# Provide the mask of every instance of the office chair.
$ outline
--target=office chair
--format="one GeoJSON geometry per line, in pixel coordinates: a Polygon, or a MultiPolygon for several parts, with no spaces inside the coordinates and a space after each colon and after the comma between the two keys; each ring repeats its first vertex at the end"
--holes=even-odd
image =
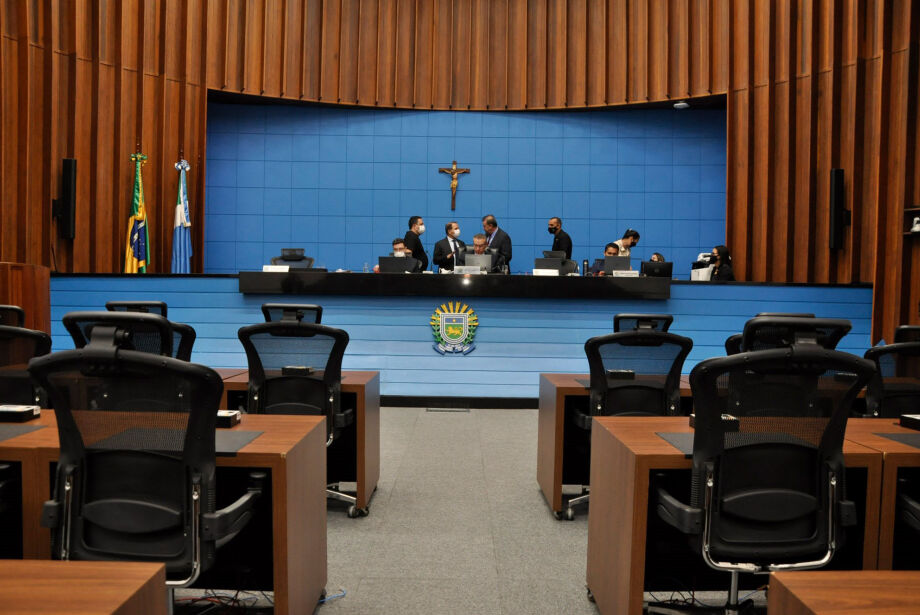
{"type": "Polygon", "coordinates": [[[106,302],[105,307],[107,311],[135,312],[144,313],[152,313],[167,318],[167,314],[168,308],[166,303],[161,301],[140,301],[131,300],[127,301],[110,301],[106,302]]]}
{"type": "Polygon", "coordinates": [[[322,306],[313,304],[262,303],[261,309],[266,322],[285,321],[291,320],[298,322],[306,320],[309,323],[320,324],[323,310],[322,306]]]}
{"type": "Polygon", "coordinates": [[[272,257],[270,261],[271,265],[286,265],[291,269],[303,268],[307,269],[312,268],[314,261],[314,257],[304,256],[303,248],[283,248],[280,256],[272,257]]]}
{"type": "MultiPolygon", "coordinates": [[[[579,429],[587,441],[585,454],[589,460],[590,437],[593,416],[674,416],[680,414],[680,377],[683,364],[693,345],[691,338],[651,329],[637,329],[632,331],[623,331],[592,338],[584,344],[590,370],[590,387],[588,413],[574,407],[570,417],[575,428],[579,429]]],[[[583,495],[568,500],[565,515],[566,519],[574,519],[574,507],[589,502],[588,489],[583,488],[583,495]]],[[[590,469],[586,463],[586,472],[590,469]]]]}
{"type": "Polygon", "coordinates": [[[25,319],[25,315],[24,311],[21,307],[13,305],[0,305],[0,325],[9,326],[24,327],[25,319]]]}
{"type": "Polygon", "coordinates": [[[32,358],[48,354],[51,349],[51,338],[47,333],[15,326],[0,325],[0,404],[46,405],[46,400],[42,390],[36,388],[27,371],[27,365],[32,358]]]}
{"type": "Polygon", "coordinates": [[[668,314],[619,313],[615,315],[613,321],[614,332],[637,330],[655,330],[666,333],[673,322],[673,316],[668,314]]]}
{"type": "Polygon", "coordinates": [[[65,314],[62,321],[66,329],[70,334],[76,348],[83,348],[88,342],[94,326],[119,326],[122,330],[131,335],[131,341],[134,350],[173,357],[186,361],[190,361],[196,333],[192,327],[186,324],[169,321],[164,317],[149,313],[115,311],[105,312],[84,311],[65,314]],[[164,327],[169,333],[166,346],[162,345],[160,333],[164,327]]]}
{"type": "MultiPolygon", "coordinates": [[[[168,321],[173,330],[173,356],[182,360],[191,361],[191,356],[196,336],[194,328],[189,325],[172,321],[168,321]]],[[[157,301],[110,301],[105,304],[106,310],[139,313],[154,313],[166,318],[167,314],[167,306],[165,302],[157,301]]]]}
{"type": "MultiPolygon", "coordinates": [[[[276,414],[322,415],[326,417],[327,448],[333,443],[342,429],[354,422],[354,410],[341,408],[341,363],[349,340],[347,332],[318,324],[284,320],[251,325],[240,328],[238,334],[246,353],[249,371],[248,398],[248,412],[276,414]]],[[[331,483],[326,496],[351,504],[348,515],[357,517],[356,498],[340,492],[336,483],[331,483]]]]}
{"type": "Polygon", "coordinates": [[[842,527],[856,524],[855,504],[846,500],[842,447],[848,414],[857,393],[866,385],[875,370],[871,362],[850,354],[824,349],[813,340],[788,347],[704,360],[693,369],[690,376],[696,419],[690,504],[684,504],[665,489],[656,486],[658,516],[688,537],[692,548],[701,554],[708,567],[731,572],[731,586],[726,613],[738,613],[738,574],[822,567],[830,561],[843,539],[842,527]],[[835,379],[835,374],[846,374],[845,380],[835,379]]]}
{"type": "Polygon", "coordinates": [[[920,341],[916,342],[904,342],[870,348],[865,352],[864,357],[874,363],[877,369],[876,374],[870,382],[866,394],[866,407],[868,415],[885,418],[898,418],[903,414],[920,413],[920,341]]]}
{"type": "Polygon", "coordinates": [[[834,350],[839,342],[851,329],[850,321],[842,319],[782,316],[759,316],[747,321],[742,333],[741,346],[742,352],[788,347],[805,340],[813,340],[825,349],[834,350]]]}
{"type": "MultiPolygon", "coordinates": [[[[728,356],[741,352],[742,333],[730,335],[725,341],[725,349],[728,356]]],[[[775,312],[759,312],[754,317],[783,317],[806,318],[815,318],[814,313],[797,313],[775,312]]]]}
{"type": "MultiPolygon", "coordinates": [[[[59,352],[34,359],[29,363],[29,372],[51,396],[58,426],[60,451],[53,498],[44,505],[41,525],[52,529],[53,557],[63,560],[104,560],[165,562],[170,598],[173,588],[189,586],[214,563],[216,549],[236,535],[251,518],[254,501],[261,495],[265,473],[252,473],[247,493],[222,510],[215,510],[215,432],[217,412],[223,388],[220,376],[210,368],[133,349],[134,321],[112,319],[92,326],[89,343],[82,349],[59,352]]],[[[163,317],[143,314],[156,322],[165,348],[172,339],[163,317]]]]}
{"type": "Polygon", "coordinates": [[[902,325],[896,328],[894,336],[894,343],[909,342],[920,342],[920,325],[902,325]]]}

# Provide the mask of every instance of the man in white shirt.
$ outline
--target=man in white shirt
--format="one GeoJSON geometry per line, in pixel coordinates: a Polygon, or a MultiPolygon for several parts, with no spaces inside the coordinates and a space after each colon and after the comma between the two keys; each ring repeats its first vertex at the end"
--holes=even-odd
{"type": "Polygon", "coordinates": [[[433,262],[442,270],[453,270],[459,256],[466,244],[459,239],[460,233],[459,224],[455,221],[450,221],[445,226],[446,237],[441,239],[435,244],[433,254],[433,262]]]}
{"type": "Polygon", "coordinates": [[[628,228],[621,239],[614,242],[619,248],[618,256],[630,256],[630,248],[637,245],[640,237],[640,234],[635,229],[628,228]]]}

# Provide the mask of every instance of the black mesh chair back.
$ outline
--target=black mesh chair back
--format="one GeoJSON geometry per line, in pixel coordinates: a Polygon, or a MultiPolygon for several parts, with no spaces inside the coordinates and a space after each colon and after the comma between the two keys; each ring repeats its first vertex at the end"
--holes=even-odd
{"type": "Polygon", "coordinates": [[[614,327],[614,332],[638,330],[655,330],[663,332],[667,332],[673,321],[673,316],[668,314],[651,314],[629,313],[615,314],[613,323],[614,327]]]}
{"type": "Polygon", "coordinates": [[[757,317],[783,317],[806,318],[815,318],[815,313],[804,313],[782,312],[760,312],[754,315],[757,317]]]}
{"type": "Polygon", "coordinates": [[[349,339],[347,332],[322,325],[302,322],[280,321],[245,326],[239,330],[239,337],[246,352],[249,370],[248,411],[270,414],[326,415],[327,439],[334,439],[338,429],[348,422],[343,417],[340,400],[342,359],[349,339]]]}
{"type": "Polygon", "coordinates": [[[44,405],[44,400],[40,390],[36,389],[27,370],[28,363],[32,358],[48,354],[51,348],[51,338],[47,333],[15,326],[0,325],[0,404],[44,405]]]}
{"type": "Polygon", "coordinates": [[[835,349],[840,340],[851,328],[850,321],[843,319],[832,319],[805,317],[755,317],[747,322],[742,334],[741,350],[745,352],[787,347],[800,342],[813,341],[827,349],[835,349]]]}
{"type": "Polygon", "coordinates": [[[811,564],[803,567],[816,567],[828,562],[835,548],[838,505],[845,497],[842,447],[848,414],[856,396],[875,372],[871,362],[853,355],[821,348],[814,343],[787,348],[745,353],[703,361],[692,370],[690,378],[696,416],[693,452],[693,479],[691,505],[707,513],[700,537],[705,546],[703,556],[712,567],[756,571],[763,565],[811,564]],[[740,568],[739,562],[754,563],[756,569],[740,568]]]}
{"type": "Polygon", "coordinates": [[[87,312],[72,312],[64,315],[62,322],[72,338],[77,349],[85,347],[91,338],[94,327],[116,327],[121,335],[129,339],[118,341],[121,346],[129,349],[170,357],[173,351],[173,332],[171,323],[164,317],[153,314],[129,312],[87,312]]]}
{"type": "MultiPolygon", "coordinates": [[[[46,524],[54,527],[54,555],[61,559],[157,561],[166,563],[168,578],[180,578],[175,584],[186,584],[212,563],[217,542],[201,526],[202,516],[215,513],[215,423],[223,386],[219,375],[207,367],[131,349],[132,323],[126,321],[109,326],[95,325],[90,343],[83,349],[56,353],[33,360],[28,369],[51,395],[61,442],[54,501],[45,506],[46,524]]],[[[165,321],[160,316],[143,315],[165,321]]]]}
{"type": "Polygon", "coordinates": [[[693,345],[692,339],[673,334],[652,330],[641,329],[610,334],[589,339],[584,346],[590,369],[590,416],[633,416],[678,415],[680,408],[680,378],[682,366],[693,345]]]}
{"type": "Polygon", "coordinates": [[[25,323],[25,315],[24,311],[21,307],[12,305],[0,305],[0,325],[7,326],[24,327],[25,323]]]}
{"type": "Polygon", "coordinates": [[[270,260],[271,265],[285,265],[292,269],[303,268],[307,269],[312,268],[314,261],[314,257],[304,256],[301,255],[299,258],[286,258],[283,256],[272,257],[270,260]]]}
{"type": "Polygon", "coordinates": [[[152,313],[166,318],[168,309],[166,303],[161,301],[108,301],[105,305],[106,311],[138,312],[136,313],[152,313]]]}
{"type": "Polygon", "coordinates": [[[317,324],[321,323],[322,313],[322,306],[313,304],[264,303],[261,307],[262,312],[266,322],[287,321],[304,322],[317,324]]]}
{"type": "Polygon", "coordinates": [[[742,334],[738,333],[730,336],[726,339],[724,344],[726,352],[726,355],[733,355],[741,352],[742,334]]]}
{"type": "Polygon", "coordinates": [[[902,325],[896,328],[894,336],[894,343],[909,342],[920,342],[920,325],[902,325]]]}
{"type": "Polygon", "coordinates": [[[871,415],[887,418],[898,418],[902,414],[920,413],[920,342],[903,342],[883,346],[873,347],[866,351],[865,358],[874,362],[878,371],[867,389],[866,400],[867,412],[871,415]]]}
{"type": "MultiPolygon", "coordinates": [[[[194,328],[189,325],[170,321],[173,332],[172,341],[173,357],[190,362],[196,335],[194,328]]],[[[106,310],[139,313],[151,313],[167,317],[167,303],[159,301],[111,301],[106,303],[106,310]]]]}

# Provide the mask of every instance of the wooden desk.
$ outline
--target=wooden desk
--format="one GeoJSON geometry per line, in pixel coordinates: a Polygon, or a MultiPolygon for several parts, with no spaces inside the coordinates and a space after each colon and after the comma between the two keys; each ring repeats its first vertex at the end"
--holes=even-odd
{"type": "Polygon", "coordinates": [[[12,560],[0,560],[0,609],[7,615],[66,613],[70,615],[165,615],[167,611],[167,594],[165,586],[165,565],[160,563],[12,560]]]}
{"type": "MultiPolygon", "coordinates": [[[[325,418],[309,416],[244,415],[241,423],[232,429],[264,432],[232,456],[217,456],[217,467],[267,468],[271,471],[273,584],[276,614],[312,612],[326,585],[326,512],[325,495],[326,475],[325,418]]],[[[50,531],[39,526],[42,505],[51,495],[50,468],[57,462],[59,441],[53,411],[45,410],[38,421],[44,428],[0,442],[0,459],[21,463],[23,491],[23,556],[28,559],[46,559],[50,557],[50,531]]]]}
{"type": "Polygon", "coordinates": [[[917,431],[901,427],[896,419],[861,419],[848,422],[847,438],[862,445],[880,452],[883,456],[877,567],[881,570],[888,570],[892,568],[897,495],[898,470],[903,467],[920,467],[920,449],[877,435],[881,433],[917,433],[917,431]]]}
{"type": "Polygon", "coordinates": [[[914,615],[920,611],[913,589],[920,585],[920,571],[798,571],[771,573],[768,596],[768,615],[914,615]]]}
{"type": "MultiPolygon", "coordinates": [[[[540,377],[539,388],[537,471],[537,479],[546,500],[556,517],[561,519],[562,507],[563,461],[563,448],[565,424],[565,397],[587,397],[590,389],[585,385],[591,377],[587,374],[542,373],[540,377]]],[[[680,391],[682,397],[690,397],[689,375],[681,375],[680,391]]]]}
{"type": "MultiPolygon", "coordinates": [[[[687,417],[603,417],[594,419],[591,448],[591,505],[588,523],[587,570],[587,585],[593,594],[600,613],[641,615],[643,597],[650,472],[665,469],[690,469],[693,461],[659,436],[655,432],[691,432],[687,417]]],[[[880,496],[882,463],[881,455],[876,451],[847,440],[843,447],[846,466],[867,468],[866,509],[859,514],[866,521],[863,545],[863,568],[875,569],[877,557],[878,508],[875,504],[880,496]]],[[[682,544],[675,548],[688,548],[682,544]]]]}
{"type": "MultiPolygon", "coordinates": [[[[379,371],[342,371],[342,390],[343,398],[353,395],[355,399],[355,438],[357,478],[356,508],[366,514],[371,497],[376,489],[380,471],[380,386],[379,371]]],[[[234,369],[221,368],[216,370],[224,380],[224,392],[220,408],[228,408],[227,395],[229,391],[246,391],[248,387],[248,369],[234,369]]]]}

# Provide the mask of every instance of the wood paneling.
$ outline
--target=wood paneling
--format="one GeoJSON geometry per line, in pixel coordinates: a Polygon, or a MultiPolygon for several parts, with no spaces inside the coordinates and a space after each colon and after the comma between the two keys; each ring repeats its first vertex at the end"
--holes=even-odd
{"type": "Polygon", "coordinates": [[[895,324],[920,321],[920,240],[905,234],[904,208],[920,202],[920,79],[920,23],[918,3],[871,0],[135,0],[5,1],[0,11],[0,260],[44,264],[64,272],[120,271],[133,177],[129,155],[139,147],[151,158],[144,168],[152,247],[152,272],[168,271],[177,174],[172,165],[180,155],[189,160],[196,271],[202,270],[207,90],[317,102],[420,109],[541,109],[603,107],[724,94],[727,102],[727,242],[734,251],[739,278],[758,281],[873,282],[877,291],[873,336],[890,338],[895,324]],[[60,159],[78,158],[77,237],[74,242],[57,240],[49,204],[59,191],[60,159]],[[845,169],[846,205],[854,216],[842,250],[829,250],[829,169],[845,169]]]}

